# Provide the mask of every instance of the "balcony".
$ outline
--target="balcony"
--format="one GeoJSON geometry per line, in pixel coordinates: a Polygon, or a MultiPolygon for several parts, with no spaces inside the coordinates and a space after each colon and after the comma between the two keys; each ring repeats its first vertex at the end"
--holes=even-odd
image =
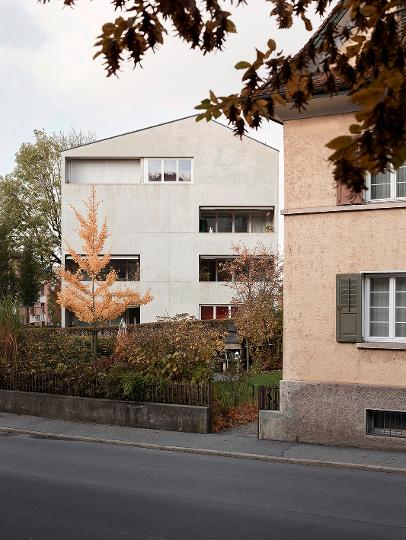
{"type": "Polygon", "coordinates": [[[201,207],[199,211],[199,232],[204,233],[232,233],[236,234],[243,233],[269,233],[274,231],[274,207],[201,207]]]}

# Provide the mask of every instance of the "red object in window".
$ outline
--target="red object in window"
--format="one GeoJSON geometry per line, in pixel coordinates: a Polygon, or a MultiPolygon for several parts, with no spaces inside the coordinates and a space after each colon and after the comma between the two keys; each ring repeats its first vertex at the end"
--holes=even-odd
{"type": "Polygon", "coordinates": [[[232,306],[231,307],[231,315],[232,319],[237,313],[239,308],[239,306],[234,305],[232,306]]]}
{"type": "Polygon", "coordinates": [[[213,311],[213,306],[201,306],[201,320],[211,320],[214,318],[213,311]]]}
{"type": "Polygon", "coordinates": [[[228,306],[216,306],[216,319],[227,319],[229,316],[229,311],[228,306]]]}

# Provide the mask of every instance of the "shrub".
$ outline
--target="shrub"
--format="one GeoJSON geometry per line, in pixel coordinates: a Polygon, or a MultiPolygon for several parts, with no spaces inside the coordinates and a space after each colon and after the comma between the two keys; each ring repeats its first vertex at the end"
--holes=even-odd
{"type": "Polygon", "coordinates": [[[202,322],[189,317],[176,317],[176,318],[155,324],[135,326],[130,333],[120,340],[116,352],[113,357],[116,363],[127,366],[145,375],[170,381],[186,380],[193,382],[211,380],[214,364],[219,354],[224,348],[224,337],[227,330],[225,324],[215,325],[202,322]]]}
{"type": "Polygon", "coordinates": [[[215,387],[214,396],[218,410],[222,414],[227,413],[231,410],[236,408],[250,401],[252,392],[251,383],[251,376],[246,372],[229,372],[224,375],[223,380],[222,380],[215,383],[215,387]]]}
{"type": "MultiPolygon", "coordinates": [[[[92,361],[91,350],[91,336],[77,332],[71,332],[65,329],[48,328],[44,327],[40,328],[23,328],[17,332],[18,354],[17,362],[19,367],[29,370],[33,372],[49,369],[55,369],[58,365],[60,370],[63,365],[70,366],[75,364],[84,365],[88,364],[92,361]]],[[[98,351],[99,356],[108,356],[112,354],[115,344],[115,338],[112,336],[100,336],[98,351]]]]}

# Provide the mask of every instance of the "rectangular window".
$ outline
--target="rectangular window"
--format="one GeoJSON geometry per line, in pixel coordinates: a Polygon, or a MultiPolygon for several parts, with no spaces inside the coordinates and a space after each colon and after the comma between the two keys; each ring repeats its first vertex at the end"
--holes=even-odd
{"type": "Polygon", "coordinates": [[[365,280],[365,312],[364,329],[365,339],[373,341],[406,341],[406,276],[400,275],[368,275],[365,280]]]}
{"type": "Polygon", "coordinates": [[[164,181],[167,182],[176,182],[177,178],[177,164],[176,160],[165,160],[163,161],[164,165],[164,181]]]}
{"type": "Polygon", "coordinates": [[[214,281],[226,282],[231,281],[232,277],[226,266],[232,257],[232,256],[227,257],[215,256],[199,256],[199,281],[209,281],[216,282],[214,281]]]}
{"type": "Polygon", "coordinates": [[[146,181],[151,183],[160,182],[176,183],[177,182],[192,182],[192,159],[176,159],[178,158],[158,159],[152,158],[145,160],[146,166],[146,181]]]}
{"type": "Polygon", "coordinates": [[[148,160],[148,181],[151,182],[160,182],[162,179],[162,160],[159,160],[152,159],[148,160]]]}
{"type": "MultiPolygon", "coordinates": [[[[140,260],[139,256],[134,256],[131,258],[123,258],[116,256],[112,256],[111,259],[105,269],[101,272],[100,276],[103,280],[111,269],[115,269],[119,281],[140,281],[140,260]]],[[[78,264],[69,257],[66,257],[65,264],[65,268],[72,273],[75,273],[78,269],[78,264]]],[[[83,281],[89,281],[89,276],[84,274],[83,281]]]]}
{"type": "Polygon", "coordinates": [[[235,232],[238,233],[244,233],[249,232],[249,217],[250,217],[249,213],[235,213],[234,219],[235,221],[235,232]]]}
{"type": "MultiPolygon", "coordinates": [[[[122,318],[127,325],[138,324],[140,323],[140,306],[135,306],[131,307],[128,307],[120,316],[115,319],[106,322],[103,326],[112,327],[117,327],[120,323],[122,318]]],[[[79,320],[70,310],[66,310],[65,317],[66,315],[66,326],[71,327],[86,327],[90,325],[79,320]]]]}
{"type": "Polygon", "coordinates": [[[386,199],[391,197],[391,175],[388,171],[384,173],[379,173],[376,175],[371,175],[371,187],[370,185],[371,193],[371,199],[386,199]]]}
{"type": "Polygon", "coordinates": [[[215,318],[214,315],[214,306],[201,306],[201,320],[212,320],[215,318]]]}
{"type": "Polygon", "coordinates": [[[200,305],[200,320],[211,320],[215,319],[217,320],[228,319],[235,315],[239,306],[229,305],[200,305]]]}
{"type": "Polygon", "coordinates": [[[396,196],[399,198],[406,198],[406,163],[404,163],[396,172],[396,196]]]}
{"type": "Polygon", "coordinates": [[[274,212],[273,208],[263,209],[222,209],[200,208],[199,219],[199,231],[213,233],[267,233],[273,231],[273,216],[274,212]]]}
{"type": "Polygon", "coordinates": [[[217,215],[217,232],[222,233],[227,233],[232,232],[233,228],[233,214],[231,213],[223,213],[219,212],[217,215]]]}
{"type": "Polygon", "coordinates": [[[140,183],[140,159],[68,159],[66,162],[66,182],[76,184],[129,184],[140,183]]]}
{"type": "Polygon", "coordinates": [[[182,159],[178,160],[178,181],[181,182],[191,182],[192,178],[192,163],[190,159],[182,159]]]}
{"type": "Polygon", "coordinates": [[[366,419],[367,435],[374,435],[394,437],[406,437],[406,411],[396,411],[374,410],[366,409],[366,419]]]}
{"type": "Polygon", "coordinates": [[[367,182],[367,200],[374,201],[391,199],[406,198],[406,161],[399,169],[387,171],[373,175],[368,175],[367,182]]]}

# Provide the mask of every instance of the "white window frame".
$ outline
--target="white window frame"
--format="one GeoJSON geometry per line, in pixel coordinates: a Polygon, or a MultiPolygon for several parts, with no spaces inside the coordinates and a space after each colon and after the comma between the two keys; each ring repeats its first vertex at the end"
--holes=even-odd
{"type": "Polygon", "coordinates": [[[363,285],[363,339],[367,342],[391,342],[406,343],[406,338],[396,336],[395,333],[396,329],[395,318],[396,294],[396,278],[406,276],[406,272],[386,273],[374,273],[364,274],[363,285]],[[370,280],[374,277],[383,277],[389,279],[389,336],[387,337],[370,336],[370,280]]]}
{"type": "Polygon", "coordinates": [[[194,182],[194,171],[193,158],[189,157],[151,157],[149,158],[144,158],[144,183],[152,184],[158,184],[175,185],[173,184],[188,185],[194,182]],[[149,172],[148,170],[149,160],[161,161],[161,181],[149,181],[149,172]],[[176,181],[164,181],[164,160],[171,161],[176,161],[176,181]],[[179,181],[179,161],[185,161],[189,159],[191,166],[191,178],[190,182],[184,181],[179,181]]]}
{"type": "Polygon", "coordinates": [[[396,175],[397,169],[389,170],[390,178],[390,197],[386,198],[376,199],[371,199],[371,174],[367,172],[366,179],[366,183],[367,189],[365,192],[365,198],[366,202],[375,203],[373,202],[391,201],[389,200],[399,201],[406,200],[406,197],[397,197],[396,194],[397,188],[396,175]]]}
{"type": "MultiPolygon", "coordinates": [[[[256,212],[248,210],[242,209],[235,209],[231,210],[227,209],[221,210],[223,209],[213,210],[214,211],[207,210],[208,212],[212,212],[215,216],[216,226],[216,230],[212,233],[221,234],[243,234],[241,235],[250,234],[270,234],[265,229],[264,232],[256,232],[252,231],[252,216],[256,214],[256,212]],[[218,215],[223,213],[232,213],[232,230],[229,232],[218,232],[218,215]],[[248,230],[245,232],[239,232],[235,231],[235,214],[248,214],[248,230]]],[[[275,216],[273,210],[272,223],[272,232],[274,232],[274,220],[275,216]]],[[[266,212],[271,210],[266,210],[258,209],[258,211],[266,212]]],[[[206,232],[201,234],[207,234],[206,232]]],[[[202,210],[206,211],[205,209],[202,210]]]]}

